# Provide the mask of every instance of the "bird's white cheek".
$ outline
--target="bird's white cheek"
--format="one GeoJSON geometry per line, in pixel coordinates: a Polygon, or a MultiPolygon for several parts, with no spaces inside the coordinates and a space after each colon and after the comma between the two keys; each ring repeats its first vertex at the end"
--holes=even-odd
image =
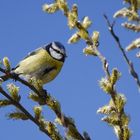
{"type": "Polygon", "coordinates": [[[54,51],[51,51],[51,56],[54,58],[59,60],[62,59],[63,56],[61,56],[63,55],[54,51]]]}
{"type": "Polygon", "coordinates": [[[56,59],[62,59],[62,55],[60,54],[56,54],[56,59]]]}

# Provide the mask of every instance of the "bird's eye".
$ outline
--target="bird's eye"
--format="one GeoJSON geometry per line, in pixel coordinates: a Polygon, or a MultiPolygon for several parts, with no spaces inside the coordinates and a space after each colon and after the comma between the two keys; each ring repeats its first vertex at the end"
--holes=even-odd
{"type": "Polygon", "coordinates": [[[56,52],[61,54],[60,50],[57,50],[55,49],[56,52]]]}

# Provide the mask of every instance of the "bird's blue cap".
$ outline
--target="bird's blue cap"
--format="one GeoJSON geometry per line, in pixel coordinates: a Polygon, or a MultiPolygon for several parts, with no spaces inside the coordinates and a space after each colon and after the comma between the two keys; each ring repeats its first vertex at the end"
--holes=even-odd
{"type": "Polygon", "coordinates": [[[55,43],[56,46],[59,46],[59,48],[65,51],[65,47],[59,42],[58,41],[55,41],[51,43],[55,43]]]}
{"type": "Polygon", "coordinates": [[[55,42],[51,42],[53,43],[57,46],[62,50],[65,51],[63,52],[65,57],[67,57],[66,50],[64,46],[64,45],[57,41],[53,41],[55,42]]]}
{"type": "Polygon", "coordinates": [[[50,43],[46,45],[45,44],[45,48],[47,51],[49,47],[50,49],[50,45],[51,47],[53,43],[61,49],[65,51],[64,52],[66,51],[64,45],[63,45],[59,42],[57,41],[55,41],[50,43]]]}

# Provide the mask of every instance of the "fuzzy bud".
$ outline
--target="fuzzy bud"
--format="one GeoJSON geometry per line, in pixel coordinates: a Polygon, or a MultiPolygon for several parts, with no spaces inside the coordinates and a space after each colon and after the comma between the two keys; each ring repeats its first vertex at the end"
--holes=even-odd
{"type": "Polygon", "coordinates": [[[113,17],[115,18],[118,17],[122,17],[126,18],[127,16],[128,20],[133,21],[131,20],[135,21],[139,21],[140,20],[139,16],[135,11],[125,8],[124,8],[120,10],[115,13],[113,17]]]}
{"type": "Polygon", "coordinates": [[[34,108],[35,118],[38,120],[41,118],[42,108],[41,106],[35,106],[34,108]]]}
{"type": "Polygon", "coordinates": [[[139,38],[135,40],[126,48],[126,51],[128,51],[138,48],[140,48],[140,38],[139,38]]]}
{"type": "Polygon", "coordinates": [[[126,28],[135,32],[140,32],[140,25],[132,24],[133,23],[124,22],[126,23],[122,23],[121,25],[126,28]]]}
{"type": "Polygon", "coordinates": [[[77,17],[78,17],[78,8],[77,4],[73,4],[71,12],[77,17]]]}
{"type": "Polygon", "coordinates": [[[68,41],[69,44],[78,42],[79,41],[81,37],[76,33],[75,34],[74,33],[68,41]]]}
{"type": "Polygon", "coordinates": [[[114,85],[120,77],[121,75],[121,74],[116,68],[112,70],[112,73],[110,77],[110,82],[111,80],[112,85],[114,85]]]}
{"type": "Polygon", "coordinates": [[[77,6],[78,5],[74,4],[71,11],[68,12],[68,25],[70,29],[73,29],[76,25],[78,17],[78,13],[77,10],[78,12],[77,6]]]}
{"type": "Polygon", "coordinates": [[[86,18],[85,16],[82,22],[83,27],[86,29],[89,27],[91,27],[89,26],[93,23],[88,19],[90,18],[86,16],[86,18]]]}
{"type": "Polygon", "coordinates": [[[58,9],[59,11],[58,4],[56,3],[52,3],[54,4],[44,4],[43,7],[43,11],[50,13],[55,13],[58,9]]]}
{"type": "Polygon", "coordinates": [[[11,95],[11,97],[15,100],[19,102],[20,98],[19,94],[18,96],[19,91],[19,87],[18,87],[11,83],[12,84],[8,84],[7,87],[8,90],[11,95]]]}
{"type": "Polygon", "coordinates": [[[67,14],[68,12],[68,6],[66,0],[57,0],[57,3],[60,10],[64,11],[64,14],[67,14]]]}
{"type": "Polygon", "coordinates": [[[6,99],[2,99],[4,100],[0,100],[0,107],[5,107],[13,104],[12,103],[12,102],[6,99]]]}
{"type": "Polygon", "coordinates": [[[95,47],[98,47],[99,43],[98,44],[99,40],[99,32],[98,31],[94,31],[92,36],[92,40],[94,44],[95,47]]]}
{"type": "Polygon", "coordinates": [[[90,45],[88,46],[87,47],[83,49],[83,53],[86,55],[92,55],[97,56],[97,54],[93,47],[90,45]]]}
{"type": "Polygon", "coordinates": [[[105,78],[102,78],[99,83],[101,88],[102,88],[104,92],[109,93],[111,93],[112,89],[112,85],[110,81],[105,78]]]}
{"type": "Polygon", "coordinates": [[[106,122],[111,125],[114,126],[119,124],[119,119],[117,114],[115,113],[112,114],[108,116],[103,117],[101,120],[106,122]]]}
{"type": "Polygon", "coordinates": [[[130,4],[130,8],[128,9],[131,9],[135,11],[136,13],[137,11],[140,7],[140,0],[124,0],[125,4],[126,2],[130,4]]]}
{"type": "MultiPolygon", "coordinates": [[[[116,110],[117,108],[118,112],[121,112],[124,107],[124,106],[126,102],[126,97],[122,94],[117,94],[115,97],[115,102],[116,110]]],[[[112,102],[113,102],[113,101],[112,100],[112,102]]]]}
{"type": "Polygon", "coordinates": [[[4,57],[3,59],[3,63],[6,68],[7,71],[10,71],[11,69],[10,63],[8,57],[4,57]]]}
{"type": "Polygon", "coordinates": [[[106,105],[102,107],[97,110],[97,113],[106,114],[108,115],[109,114],[113,113],[115,110],[116,109],[112,106],[106,105]]]}
{"type": "Polygon", "coordinates": [[[49,95],[48,94],[46,101],[48,106],[52,109],[58,112],[61,112],[61,108],[60,103],[49,95]]]}
{"type": "Polygon", "coordinates": [[[21,112],[17,111],[18,112],[9,113],[8,116],[10,119],[19,120],[27,120],[30,119],[26,116],[27,115],[21,112]]]}

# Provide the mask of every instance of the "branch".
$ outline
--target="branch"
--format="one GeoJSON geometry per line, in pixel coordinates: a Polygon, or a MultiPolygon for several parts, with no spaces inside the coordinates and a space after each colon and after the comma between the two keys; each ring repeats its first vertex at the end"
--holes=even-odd
{"type": "Polygon", "coordinates": [[[1,79],[5,81],[8,80],[10,78],[14,80],[14,81],[18,81],[24,85],[26,86],[33,91],[40,97],[46,99],[47,93],[47,91],[42,89],[41,91],[38,90],[32,85],[25,80],[19,77],[17,74],[10,72],[6,73],[8,72],[4,69],[0,67],[0,71],[5,74],[4,76],[0,76],[0,78],[3,78],[1,79]]]}
{"type": "Polygon", "coordinates": [[[102,83],[103,83],[102,86],[103,90],[108,93],[111,97],[111,101],[112,105],[109,105],[109,108],[115,108],[115,115],[117,116],[113,116],[112,112],[109,112],[108,115],[108,121],[105,122],[107,122],[113,126],[117,131],[116,130],[116,134],[119,138],[119,140],[129,139],[130,138],[129,133],[130,132],[128,126],[128,124],[124,125],[126,124],[123,121],[125,115],[126,117],[124,110],[124,104],[121,105],[123,106],[120,106],[119,102],[121,99],[122,103],[124,102],[124,99],[121,98],[121,95],[116,92],[115,88],[115,84],[119,77],[119,73],[115,68],[111,75],[109,71],[109,65],[106,59],[100,52],[98,49],[98,46],[99,32],[95,31],[96,32],[93,32],[92,38],[89,34],[87,28],[91,25],[91,21],[87,18],[89,17],[84,18],[83,21],[80,22],[78,18],[78,8],[76,4],[73,4],[72,8],[70,11],[67,3],[68,2],[64,0],[64,1],[57,0],[55,3],[51,4],[44,4],[43,9],[46,12],[50,13],[54,13],[58,10],[61,10],[64,14],[68,20],[68,25],[70,29],[77,29],[76,33],[70,38],[68,42],[71,43],[75,43],[82,39],[86,42],[87,46],[88,47],[84,48],[83,52],[87,55],[97,56],[100,60],[102,62],[104,73],[105,71],[106,78],[103,78],[102,83]],[[115,120],[115,124],[114,122],[115,120]]]}
{"type": "Polygon", "coordinates": [[[42,128],[41,129],[41,125],[40,122],[33,117],[19,102],[15,101],[12,97],[8,95],[9,94],[5,92],[1,86],[0,87],[0,93],[4,96],[10,101],[11,101],[11,103],[21,111],[33,122],[39,127],[41,131],[45,133],[45,134],[51,138],[50,134],[49,133],[46,129],[42,128]]]}
{"type": "Polygon", "coordinates": [[[74,123],[71,119],[63,114],[61,109],[58,104],[59,104],[57,100],[56,100],[47,93],[46,90],[42,89],[41,91],[38,90],[32,85],[26,81],[20,78],[20,77],[13,73],[7,73],[7,71],[2,68],[0,68],[0,71],[5,74],[6,78],[6,80],[10,78],[16,81],[18,81],[29,88],[30,89],[37,94],[41,101],[41,103],[39,102],[37,102],[41,105],[47,105],[53,110],[56,115],[61,121],[61,122],[64,127],[69,129],[69,131],[75,130],[74,131],[75,134],[76,132],[76,136],[75,137],[79,140],[85,140],[87,139],[83,137],[77,129],[74,123]]]}
{"type": "Polygon", "coordinates": [[[140,92],[140,82],[139,77],[134,68],[133,64],[129,59],[126,54],[120,42],[120,39],[119,38],[114,31],[114,28],[115,22],[114,22],[111,24],[107,16],[105,14],[104,17],[107,23],[108,27],[108,29],[114,39],[117,44],[117,45],[121,52],[129,68],[129,71],[132,76],[135,80],[137,84],[139,90],[140,92]]]}

